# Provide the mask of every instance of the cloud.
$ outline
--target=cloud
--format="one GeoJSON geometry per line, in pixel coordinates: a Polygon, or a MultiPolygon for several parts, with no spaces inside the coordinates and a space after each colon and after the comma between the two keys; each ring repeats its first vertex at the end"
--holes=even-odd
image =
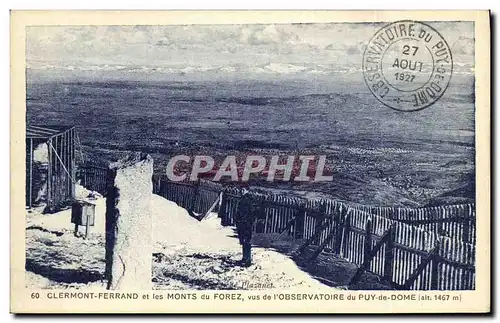
{"type": "Polygon", "coordinates": [[[171,46],[172,44],[172,43],[168,38],[165,38],[161,39],[156,42],[156,46],[171,46]]]}
{"type": "Polygon", "coordinates": [[[244,44],[259,45],[263,45],[278,44],[282,45],[289,44],[296,44],[300,42],[298,37],[295,33],[288,31],[281,27],[277,27],[276,25],[268,25],[266,26],[250,26],[241,29],[239,38],[240,42],[244,44]]]}
{"type": "MultiPolygon", "coordinates": [[[[34,69],[38,66],[74,66],[83,68],[97,66],[124,66],[133,70],[138,66],[161,68],[183,68],[196,66],[201,68],[216,67],[231,69],[239,64],[246,66],[254,66],[258,70],[288,72],[295,70],[288,65],[271,65],[265,68],[265,64],[292,64],[296,66],[321,66],[333,66],[336,71],[345,66],[358,66],[366,44],[381,24],[361,24],[334,23],[326,24],[189,25],[153,26],[62,26],[28,27],[27,32],[27,63],[42,62],[32,65],[34,69]]],[[[457,22],[461,27],[457,30],[469,32],[465,34],[451,33],[445,35],[451,44],[456,40],[453,51],[464,55],[462,61],[473,60],[474,38],[459,36],[470,36],[471,26],[457,22]]],[[[313,67],[314,73],[323,73],[320,68],[313,67]]],[[[446,31],[445,25],[440,26],[446,31]]],[[[112,67],[102,67],[105,70],[112,67]]]]}
{"type": "Polygon", "coordinates": [[[348,55],[355,55],[362,54],[366,48],[366,44],[363,42],[361,42],[353,44],[347,44],[343,42],[337,42],[339,43],[334,43],[327,45],[324,49],[328,51],[338,51],[344,53],[348,55]]]}
{"type": "Polygon", "coordinates": [[[188,48],[189,46],[178,43],[172,42],[169,38],[165,37],[163,37],[163,38],[156,41],[155,46],[160,47],[167,48],[165,49],[177,51],[182,50],[180,51],[188,50],[188,48]]]}
{"type": "Polygon", "coordinates": [[[474,55],[475,49],[475,42],[474,38],[465,37],[461,37],[451,46],[452,52],[453,54],[464,55],[474,55]]]}

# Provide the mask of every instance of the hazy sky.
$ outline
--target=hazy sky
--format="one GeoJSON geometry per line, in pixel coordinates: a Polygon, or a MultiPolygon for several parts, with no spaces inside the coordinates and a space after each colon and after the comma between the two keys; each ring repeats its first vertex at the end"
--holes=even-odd
{"type": "MultiPolygon", "coordinates": [[[[34,69],[60,68],[68,70],[95,69],[99,70],[106,65],[108,69],[116,68],[123,69],[135,68],[170,67],[174,70],[184,68],[193,68],[198,72],[202,72],[206,69],[232,66],[252,73],[252,67],[273,64],[277,72],[300,72],[300,66],[308,66],[310,70],[320,71],[325,68],[336,68],[360,65],[365,44],[383,24],[342,24],[233,25],[146,26],[66,26],[28,27],[27,32],[27,66],[34,69]],[[281,66],[284,64],[293,64],[293,66],[281,66]]],[[[455,62],[469,65],[473,63],[474,38],[474,27],[472,23],[451,23],[431,23],[443,36],[451,47],[455,62]]]]}

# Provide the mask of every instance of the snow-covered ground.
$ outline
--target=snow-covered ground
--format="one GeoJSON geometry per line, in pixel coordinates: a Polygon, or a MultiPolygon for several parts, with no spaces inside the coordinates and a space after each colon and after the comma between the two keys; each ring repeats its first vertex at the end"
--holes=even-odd
{"type": "MultiPolygon", "coordinates": [[[[152,207],[154,223],[153,237],[155,244],[153,258],[152,278],[156,289],[262,289],[277,288],[281,289],[298,288],[331,289],[310,276],[299,268],[288,256],[267,248],[253,247],[253,265],[247,268],[236,265],[236,261],[241,258],[241,249],[233,228],[220,226],[220,221],[215,214],[200,222],[189,216],[186,210],[159,196],[153,194],[152,207]]],[[[27,214],[26,247],[27,264],[26,281],[27,286],[41,288],[105,288],[103,277],[105,265],[105,199],[101,198],[91,202],[96,203],[96,222],[90,233],[89,238],[75,237],[70,209],[53,214],[45,215],[33,210],[27,214]]],[[[86,195],[86,190],[79,188],[80,198],[86,195]]]]}

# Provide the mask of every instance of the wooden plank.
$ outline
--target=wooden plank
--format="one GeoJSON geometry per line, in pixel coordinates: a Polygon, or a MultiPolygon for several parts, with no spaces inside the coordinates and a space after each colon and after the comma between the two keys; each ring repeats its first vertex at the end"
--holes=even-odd
{"type": "Polygon", "coordinates": [[[350,240],[350,234],[351,230],[350,221],[351,214],[347,213],[345,217],[343,222],[342,233],[342,243],[341,250],[342,248],[341,256],[346,257],[349,251],[349,250],[348,246],[351,241],[350,240]]]}
{"type": "Polygon", "coordinates": [[[50,134],[56,135],[59,131],[59,130],[47,128],[48,127],[44,127],[33,125],[28,126],[28,128],[30,128],[45,132],[49,133],[50,134]]]}
{"type": "Polygon", "coordinates": [[[393,272],[394,252],[395,229],[394,227],[395,226],[391,226],[388,232],[389,236],[388,236],[386,245],[384,263],[384,278],[388,281],[392,281],[393,272]]]}
{"type": "Polygon", "coordinates": [[[51,148],[50,147],[52,143],[52,142],[51,138],[47,141],[48,165],[47,186],[47,205],[49,209],[53,207],[52,194],[52,189],[53,185],[52,181],[53,181],[52,171],[54,161],[52,155],[53,153],[51,148]]]}
{"type": "Polygon", "coordinates": [[[71,184],[72,180],[70,175],[71,169],[69,154],[69,142],[68,138],[70,134],[66,131],[64,134],[64,156],[63,160],[65,161],[66,167],[68,171],[68,174],[66,174],[66,181],[64,190],[65,196],[65,200],[68,201],[71,195],[71,184]]]}
{"type": "MultiPolygon", "coordinates": [[[[61,197],[61,201],[64,201],[66,198],[67,181],[68,174],[66,174],[63,172],[60,173],[61,179],[60,187],[61,197]]],[[[65,133],[61,133],[60,138],[60,155],[62,163],[65,164],[65,133]]]]}
{"type": "Polygon", "coordinates": [[[429,263],[433,261],[434,257],[438,256],[437,255],[437,247],[438,249],[437,245],[426,257],[422,259],[421,263],[418,266],[413,272],[410,276],[401,287],[401,288],[405,290],[409,290],[416,280],[423,272],[425,268],[429,265],[429,263]]]}
{"type": "MultiPolygon", "coordinates": [[[[55,178],[54,193],[54,198],[55,206],[59,205],[60,201],[60,162],[57,156],[54,160],[55,169],[54,174],[55,178]]],[[[56,135],[53,139],[54,146],[54,154],[57,155],[57,151],[60,137],[56,135]]]]}
{"type": "Polygon", "coordinates": [[[186,208],[191,210],[194,212],[196,204],[197,199],[199,194],[200,182],[200,180],[199,179],[194,187],[194,194],[193,192],[192,197],[188,207],[186,208]]]}
{"type": "MultiPolygon", "coordinates": [[[[70,148],[71,156],[70,154],[71,162],[71,172],[72,176],[75,180],[76,182],[76,169],[75,150],[75,143],[74,139],[75,135],[75,130],[73,127],[71,130],[70,144],[70,148]]],[[[74,199],[76,196],[75,192],[76,188],[76,183],[74,182],[72,183],[71,192],[71,197],[74,199]]]]}
{"type": "Polygon", "coordinates": [[[308,261],[311,262],[315,261],[316,259],[323,250],[328,243],[332,240],[336,232],[335,230],[331,230],[331,231],[324,241],[321,244],[315,251],[308,261]]]}
{"type": "Polygon", "coordinates": [[[303,209],[298,209],[292,216],[290,220],[289,220],[281,231],[279,235],[279,237],[281,237],[290,230],[293,225],[299,217],[301,217],[305,216],[305,210],[303,209]]]}
{"type": "Polygon", "coordinates": [[[368,267],[370,263],[376,254],[380,251],[382,246],[386,244],[390,238],[391,234],[391,230],[388,230],[384,235],[380,241],[373,247],[370,253],[367,258],[358,269],[349,282],[348,285],[349,286],[358,281],[361,276],[361,275],[368,267]]]}
{"type": "MultiPolygon", "coordinates": [[[[70,177],[74,179],[76,182],[76,176],[73,175],[72,152],[71,154],[72,140],[72,130],[69,130],[67,136],[67,147],[68,169],[71,175],[70,177]]],[[[74,198],[73,191],[73,183],[71,180],[68,182],[69,186],[67,192],[68,192],[68,196],[69,200],[74,198]]]]}
{"type": "Polygon", "coordinates": [[[52,140],[52,146],[49,147],[53,155],[53,174],[52,172],[53,179],[52,184],[52,190],[54,208],[58,203],[58,174],[58,170],[59,162],[56,157],[55,154],[54,148],[51,148],[57,146],[57,137],[53,137],[52,140]]]}
{"type": "Polygon", "coordinates": [[[32,207],[33,199],[33,192],[32,194],[33,186],[33,140],[31,137],[30,141],[29,152],[30,150],[29,157],[29,205],[30,209],[32,207]]]}
{"type": "Polygon", "coordinates": [[[63,186],[61,182],[62,182],[61,166],[62,162],[59,156],[60,152],[61,142],[62,137],[58,135],[54,137],[55,147],[55,151],[56,157],[55,161],[56,169],[56,183],[55,188],[56,194],[54,195],[58,198],[56,198],[56,206],[60,205],[62,198],[61,187],[63,186]]]}
{"type": "Polygon", "coordinates": [[[315,233],[302,244],[298,249],[296,253],[299,254],[303,253],[306,248],[314,241],[318,238],[325,228],[330,224],[331,218],[332,217],[327,217],[325,216],[317,227],[315,233]]]}
{"type": "Polygon", "coordinates": [[[45,137],[43,138],[47,138],[52,136],[57,135],[58,131],[56,130],[50,129],[34,126],[28,126],[27,128],[27,132],[33,134],[38,135],[36,136],[41,135],[45,137]]]}
{"type": "Polygon", "coordinates": [[[76,182],[76,177],[73,176],[72,171],[71,147],[71,132],[67,132],[66,137],[66,152],[67,166],[69,173],[68,177],[69,177],[68,181],[68,185],[66,191],[68,200],[72,199],[72,184],[73,182],[72,177],[76,182]]]}
{"type": "Polygon", "coordinates": [[[334,230],[336,231],[334,245],[334,250],[333,250],[335,254],[340,255],[343,237],[343,227],[345,219],[346,221],[347,208],[346,210],[342,204],[341,208],[345,211],[341,213],[338,213],[336,222],[334,230]]]}
{"type": "Polygon", "coordinates": [[[439,274],[439,260],[437,257],[433,257],[431,263],[431,271],[430,276],[431,284],[430,289],[433,290],[438,290],[439,274]]]}
{"type": "Polygon", "coordinates": [[[261,207],[261,213],[259,214],[265,215],[262,217],[265,217],[264,226],[264,233],[268,233],[268,219],[269,217],[267,211],[266,213],[266,209],[267,209],[265,204],[262,204],[261,207]]]}
{"type": "Polygon", "coordinates": [[[94,191],[98,190],[97,189],[97,169],[95,167],[91,167],[92,173],[92,188],[90,188],[94,191]]]}
{"type": "Polygon", "coordinates": [[[203,216],[203,217],[200,218],[200,221],[206,218],[215,208],[218,205],[222,198],[222,191],[216,200],[215,200],[211,206],[203,216]]]}
{"type": "Polygon", "coordinates": [[[227,226],[229,221],[228,222],[227,216],[228,218],[228,196],[226,192],[224,191],[223,190],[221,200],[222,198],[219,214],[220,219],[221,217],[221,225],[226,226],[227,226]]]}
{"type": "MultiPolygon", "coordinates": [[[[471,222],[472,222],[470,219],[463,223],[462,241],[472,242],[470,238],[470,230],[471,222]]],[[[464,206],[463,210],[464,214],[464,217],[466,217],[465,213],[466,209],[464,206]]]]}
{"type": "Polygon", "coordinates": [[[372,244],[372,221],[370,217],[366,223],[365,229],[365,233],[364,250],[363,261],[368,258],[371,252],[372,244]]]}

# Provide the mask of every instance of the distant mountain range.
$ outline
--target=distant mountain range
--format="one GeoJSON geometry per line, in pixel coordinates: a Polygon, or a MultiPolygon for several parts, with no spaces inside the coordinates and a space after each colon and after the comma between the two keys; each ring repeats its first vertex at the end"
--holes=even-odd
{"type": "MultiPolygon", "coordinates": [[[[197,74],[214,75],[220,74],[221,75],[230,74],[251,76],[270,75],[348,75],[361,73],[361,66],[349,65],[337,65],[331,64],[327,65],[303,64],[277,63],[270,63],[256,66],[239,64],[221,66],[144,66],[103,64],[99,65],[90,65],[80,64],[61,66],[50,63],[42,62],[27,62],[27,68],[29,71],[40,72],[74,73],[83,72],[118,72],[127,73],[154,74],[158,73],[180,75],[180,76],[197,74]]],[[[454,74],[473,75],[474,69],[473,65],[454,62],[454,74]]]]}

